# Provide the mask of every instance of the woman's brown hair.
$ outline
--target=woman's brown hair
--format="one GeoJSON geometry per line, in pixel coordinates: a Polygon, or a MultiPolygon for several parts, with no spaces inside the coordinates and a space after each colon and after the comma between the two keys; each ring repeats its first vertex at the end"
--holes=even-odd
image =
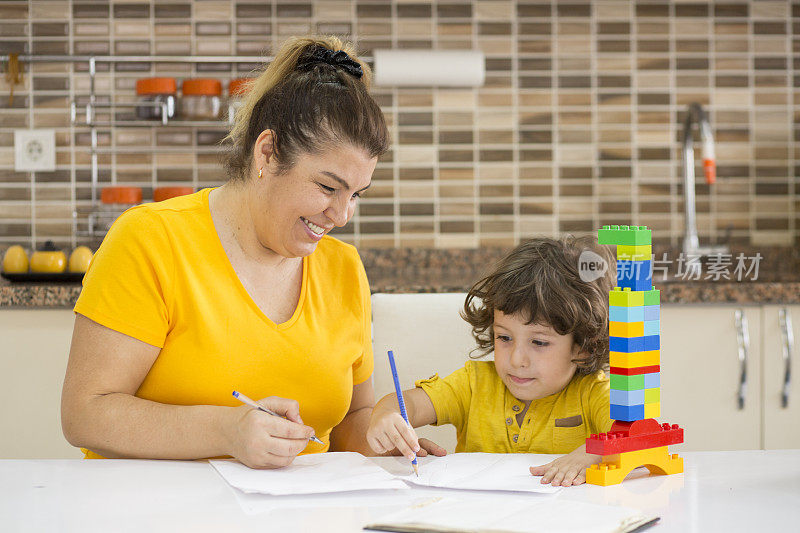
{"type": "Polygon", "coordinates": [[[346,143],[362,149],[372,157],[381,156],[389,147],[389,137],[384,117],[378,105],[368,92],[372,77],[369,66],[357,58],[351,45],[342,43],[337,37],[306,37],[289,39],[285,42],[265,71],[251,82],[242,105],[236,113],[233,127],[226,138],[233,145],[224,162],[230,180],[244,179],[251,167],[253,145],[263,130],[273,130],[275,137],[274,151],[280,174],[291,168],[300,153],[318,153],[325,148],[346,143]],[[347,68],[330,61],[317,60],[321,51],[330,54],[341,51],[347,54],[347,68]],[[360,77],[353,74],[353,70],[360,72],[360,77]]]}
{"type": "Polygon", "coordinates": [[[529,324],[536,323],[550,326],[560,335],[573,334],[573,340],[587,356],[576,361],[579,373],[588,374],[607,367],[609,359],[608,332],[608,292],[612,289],[616,264],[606,248],[597,246],[595,239],[587,237],[579,238],[568,236],[559,240],[540,238],[524,242],[509,253],[495,268],[493,272],[476,283],[469,291],[461,316],[472,325],[472,333],[477,343],[478,358],[494,350],[493,322],[495,309],[507,314],[520,314],[529,324]],[[579,271],[579,258],[586,249],[601,256],[608,266],[606,273],[598,279],[588,282],[582,280],[579,271]]]}

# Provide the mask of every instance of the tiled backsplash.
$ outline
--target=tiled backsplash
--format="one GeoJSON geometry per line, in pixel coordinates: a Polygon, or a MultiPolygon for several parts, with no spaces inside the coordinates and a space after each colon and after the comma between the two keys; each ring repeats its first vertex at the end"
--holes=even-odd
{"type": "MultiPolygon", "coordinates": [[[[480,49],[486,54],[487,82],[478,89],[376,88],[375,95],[385,112],[394,139],[392,150],[382,159],[354,220],[337,235],[362,247],[453,247],[510,246],[528,235],[593,232],[601,223],[629,222],[652,226],[656,243],[679,244],[683,230],[680,127],[686,105],[697,100],[708,109],[716,139],[719,178],[712,188],[698,180],[698,225],[701,241],[730,239],[735,243],[793,245],[800,242],[800,185],[796,165],[800,130],[795,125],[800,93],[800,2],[770,1],[689,2],[677,1],[512,1],[472,0],[424,2],[392,1],[32,1],[0,2],[0,53],[138,55],[270,55],[285,37],[313,32],[338,34],[354,41],[365,56],[374,48],[480,49]]],[[[89,94],[86,63],[29,63],[10,107],[7,82],[0,80],[0,243],[53,241],[73,245],[72,212],[77,209],[82,219],[90,209],[88,129],[70,125],[69,102],[89,94]],[[57,171],[31,174],[14,172],[13,129],[56,128],[57,171]]],[[[147,191],[160,184],[219,185],[224,179],[213,148],[222,130],[147,127],[101,130],[100,144],[124,148],[100,157],[100,183],[138,184],[147,191]],[[136,146],[174,146],[168,154],[127,153],[136,146]]],[[[102,100],[131,101],[135,79],[152,75],[211,76],[226,80],[245,74],[249,65],[124,63],[99,66],[97,90],[102,100]]]]}

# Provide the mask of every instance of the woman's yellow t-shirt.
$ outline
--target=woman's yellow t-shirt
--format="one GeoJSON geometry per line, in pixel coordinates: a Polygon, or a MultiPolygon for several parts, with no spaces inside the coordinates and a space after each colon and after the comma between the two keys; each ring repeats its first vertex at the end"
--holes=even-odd
{"type": "MultiPolygon", "coordinates": [[[[234,389],[254,399],[277,396],[298,400],[303,421],[314,429],[324,446],[310,442],[304,453],[327,451],[331,429],[341,422],[349,409],[354,385],[368,380],[373,370],[370,293],[365,271],[355,248],[326,235],[313,253],[303,259],[302,289],[296,310],[289,320],[277,325],[261,311],[244,288],[227,257],[213,225],[208,202],[209,188],[193,194],[132,208],[124,213],[113,225],[93,259],[83,281],[83,288],[74,310],[99,324],[162,349],[135,396],[164,404],[241,406],[231,394],[234,389]]],[[[89,450],[86,457],[100,457],[89,450]]]]}
{"type": "Polygon", "coordinates": [[[443,379],[435,375],[429,379],[417,381],[415,385],[423,389],[432,401],[437,417],[436,425],[453,424],[457,431],[457,452],[519,453],[562,454],[571,452],[583,444],[589,435],[609,431],[612,424],[609,405],[609,380],[603,371],[588,375],[576,375],[562,391],[532,402],[520,425],[515,417],[524,407],[524,403],[513,396],[497,373],[493,361],[469,361],[463,367],[443,379]]]}

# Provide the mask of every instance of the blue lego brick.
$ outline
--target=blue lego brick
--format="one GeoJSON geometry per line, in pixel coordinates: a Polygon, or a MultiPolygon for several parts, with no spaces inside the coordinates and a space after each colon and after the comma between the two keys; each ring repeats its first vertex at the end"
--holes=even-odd
{"type": "Polygon", "coordinates": [[[660,335],[660,320],[652,320],[643,322],[644,326],[644,330],[643,335],[645,336],[660,335]]]}
{"type": "Polygon", "coordinates": [[[629,353],[645,351],[644,344],[644,337],[632,337],[628,338],[611,336],[609,339],[609,343],[610,351],[614,352],[629,353]]]}
{"type": "Polygon", "coordinates": [[[643,341],[643,346],[642,351],[649,351],[660,350],[660,335],[647,335],[642,337],[643,341]]]}
{"type": "Polygon", "coordinates": [[[648,291],[652,289],[652,280],[630,280],[618,279],[616,284],[620,287],[625,288],[629,288],[633,291],[648,291]]]}
{"type": "Polygon", "coordinates": [[[616,261],[617,269],[617,274],[618,285],[621,280],[647,280],[652,281],[652,260],[640,260],[636,261],[619,259],[616,261]]]}
{"type": "Polygon", "coordinates": [[[610,406],[610,418],[614,420],[627,421],[643,420],[645,418],[644,413],[644,405],[628,406],[612,404],[610,406]]]}
{"type": "Polygon", "coordinates": [[[660,387],[660,372],[650,373],[644,374],[644,385],[645,389],[657,388],[660,387]]]}
{"type": "Polygon", "coordinates": [[[639,245],[649,245],[652,243],[651,230],[644,226],[610,225],[604,225],[598,232],[598,240],[599,244],[617,245],[626,245],[630,246],[639,245]]]}
{"type": "Polygon", "coordinates": [[[650,291],[652,288],[652,260],[640,260],[636,261],[628,260],[616,260],[617,271],[616,272],[617,286],[624,288],[629,288],[633,291],[650,291]]]}
{"type": "Polygon", "coordinates": [[[643,306],[643,310],[644,314],[643,321],[647,321],[658,320],[660,319],[660,305],[647,305],[643,306]]]}
{"type": "Polygon", "coordinates": [[[613,306],[609,306],[609,315],[610,321],[617,322],[644,322],[644,306],[627,307],[613,306]]]}
{"type": "Polygon", "coordinates": [[[644,389],[634,390],[629,391],[625,390],[620,390],[610,389],[610,403],[615,405],[628,406],[644,405],[645,401],[645,393],[644,389]]]}

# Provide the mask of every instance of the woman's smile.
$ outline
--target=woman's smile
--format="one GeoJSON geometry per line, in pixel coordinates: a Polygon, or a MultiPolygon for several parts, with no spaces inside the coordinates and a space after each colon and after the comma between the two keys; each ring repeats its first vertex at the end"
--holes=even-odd
{"type": "Polygon", "coordinates": [[[303,222],[306,227],[307,231],[315,240],[319,240],[325,233],[327,229],[311,222],[303,217],[300,217],[301,221],[303,222]]]}

